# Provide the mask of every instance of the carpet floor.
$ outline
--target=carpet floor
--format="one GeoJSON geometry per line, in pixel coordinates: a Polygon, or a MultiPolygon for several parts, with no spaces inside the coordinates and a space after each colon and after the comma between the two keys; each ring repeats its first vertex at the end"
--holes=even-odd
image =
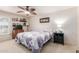
{"type": "MultiPolygon", "coordinates": [[[[76,53],[76,47],[69,45],[63,45],[54,43],[51,41],[50,41],[46,43],[41,50],[41,53],[76,53]]],[[[32,53],[32,51],[25,47],[16,43],[15,40],[9,40],[1,42],[0,43],[0,53],[32,53]]]]}

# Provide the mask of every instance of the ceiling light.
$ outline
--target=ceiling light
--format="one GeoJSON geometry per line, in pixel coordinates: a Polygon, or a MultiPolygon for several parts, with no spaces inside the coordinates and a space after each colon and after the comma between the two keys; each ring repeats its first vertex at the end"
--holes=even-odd
{"type": "Polygon", "coordinates": [[[30,12],[28,11],[24,11],[25,14],[30,14],[30,12]]]}

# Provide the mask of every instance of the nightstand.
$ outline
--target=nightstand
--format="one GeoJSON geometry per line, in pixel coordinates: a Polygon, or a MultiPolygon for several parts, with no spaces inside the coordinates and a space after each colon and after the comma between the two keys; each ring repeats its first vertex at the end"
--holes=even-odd
{"type": "Polygon", "coordinates": [[[59,43],[64,45],[64,33],[54,33],[54,43],[59,43]]]}

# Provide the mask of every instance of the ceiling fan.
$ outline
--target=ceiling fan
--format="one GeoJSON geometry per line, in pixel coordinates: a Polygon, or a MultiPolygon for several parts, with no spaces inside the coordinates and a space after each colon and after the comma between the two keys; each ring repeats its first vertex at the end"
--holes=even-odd
{"type": "Polygon", "coordinates": [[[25,7],[19,6],[17,7],[23,10],[19,11],[16,12],[18,13],[25,13],[27,16],[32,15],[37,15],[36,10],[35,8],[31,8],[31,6],[29,9],[29,6],[23,6],[25,7]]]}

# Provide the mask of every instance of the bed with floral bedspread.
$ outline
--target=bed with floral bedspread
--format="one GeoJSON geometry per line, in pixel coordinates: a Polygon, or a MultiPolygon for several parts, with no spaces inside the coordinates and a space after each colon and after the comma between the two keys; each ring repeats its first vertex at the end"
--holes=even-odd
{"type": "Polygon", "coordinates": [[[18,33],[15,39],[18,44],[20,44],[20,43],[24,45],[26,47],[33,50],[32,51],[33,53],[37,52],[35,53],[40,52],[41,49],[45,43],[49,40],[50,40],[52,35],[48,32],[42,32],[32,31],[30,32],[26,32],[18,33]]]}

